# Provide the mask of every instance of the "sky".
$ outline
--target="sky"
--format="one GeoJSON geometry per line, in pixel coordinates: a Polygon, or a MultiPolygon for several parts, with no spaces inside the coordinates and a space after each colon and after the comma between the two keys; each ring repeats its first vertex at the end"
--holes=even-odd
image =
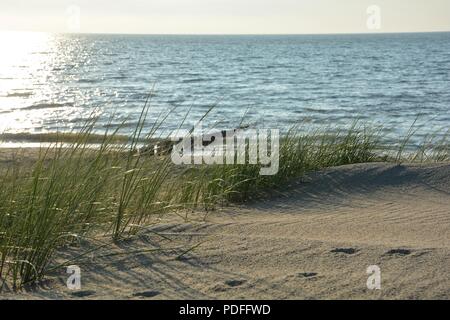
{"type": "Polygon", "coordinates": [[[16,30],[58,32],[107,33],[168,34],[305,34],[330,33],[405,32],[450,31],[450,0],[0,0],[0,31],[16,30]]]}

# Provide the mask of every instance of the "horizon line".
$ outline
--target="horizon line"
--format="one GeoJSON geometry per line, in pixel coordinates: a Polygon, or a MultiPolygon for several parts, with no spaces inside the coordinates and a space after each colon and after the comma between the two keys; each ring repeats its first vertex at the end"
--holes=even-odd
{"type": "Polygon", "coordinates": [[[0,30],[0,33],[9,32],[39,33],[67,35],[127,35],[134,36],[132,35],[141,36],[322,36],[345,35],[384,35],[407,34],[421,34],[444,33],[450,33],[450,30],[432,31],[399,31],[377,32],[346,32],[324,33],[132,33],[124,32],[126,33],[110,32],[64,32],[21,30],[0,30]]]}

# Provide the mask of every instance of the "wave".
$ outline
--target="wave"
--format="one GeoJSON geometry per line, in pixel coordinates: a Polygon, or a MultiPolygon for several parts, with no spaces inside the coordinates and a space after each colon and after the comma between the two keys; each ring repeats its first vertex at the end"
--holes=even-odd
{"type": "Polygon", "coordinates": [[[121,80],[126,79],[129,77],[125,75],[117,75],[119,76],[114,76],[108,77],[108,79],[115,80],[121,80]]]}
{"type": "MultiPolygon", "coordinates": [[[[70,143],[79,141],[80,137],[80,133],[74,132],[53,132],[39,133],[19,132],[17,133],[0,133],[0,143],[8,142],[12,143],[17,142],[24,142],[47,143],[53,143],[57,142],[70,143]]],[[[101,143],[104,139],[104,134],[92,134],[87,137],[88,139],[88,143],[101,143]]],[[[125,135],[117,135],[112,138],[114,142],[125,142],[129,140],[129,137],[125,135]]]]}
{"type": "Polygon", "coordinates": [[[19,110],[31,110],[48,109],[55,108],[68,107],[72,107],[73,105],[73,103],[39,103],[41,104],[37,104],[22,108],[19,110]]]}
{"type": "Polygon", "coordinates": [[[12,93],[8,93],[6,96],[7,97],[28,97],[34,94],[32,93],[34,92],[16,92],[12,93]]]}
{"type": "Polygon", "coordinates": [[[146,99],[150,97],[155,97],[156,95],[157,94],[152,92],[149,92],[145,93],[132,93],[127,96],[132,100],[142,100],[146,99]]]}
{"type": "Polygon", "coordinates": [[[102,79],[80,79],[76,82],[81,83],[98,83],[102,81],[102,79]]]}
{"type": "Polygon", "coordinates": [[[204,82],[208,81],[208,79],[200,78],[196,78],[194,79],[186,79],[182,80],[182,83],[191,83],[204,82]]]}

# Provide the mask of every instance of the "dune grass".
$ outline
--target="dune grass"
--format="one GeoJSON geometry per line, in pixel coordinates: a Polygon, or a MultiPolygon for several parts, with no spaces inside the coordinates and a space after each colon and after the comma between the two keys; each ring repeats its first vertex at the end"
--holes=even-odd
{"type": "Polygon", "coordinates": [[[100,236],[109,238],[111,242],[118,242],[135,234],[155,217],[170,212],[187,214],[194,210],[212,210],[218,206],[238,201],[246,201],[261,197],[268,191],[292,179],[322,168],[347,164],[380,161],[450,161],[449,146],[445,138],[437,142],[431,137],[413,153],[405,153],[405,139],[400,139],[398,145],[392,146],[383,145],[381,131],[369,129],[357,123],[353,124],[349,129],[327,134],[327,130],[309,132],[298,126],[291,129],[280,141],[280,167],[277,175],[269,176],[259,175],[261,165],[248,164],[234,165],[194,165],[180,168],[172,164],[170,156],[155,156],[141,155],[135,152],[139,142],[152,139],[155,127],[149,133],[143,131],[148,109],[146,104],[132,137],[118,137],[117,131],[94,136],[95,117],[88,121],[80,132],[71,134],[69,144],[64,135],[55,135],[56,142],[48,148],[42,148],[35,164],[31,167],[24,167],[17,163],[10,165],[0,175],[0,289],[17,289],[40,280],[51,270],[55,269],[54,259],[56,251],[64,246],[73,244],[82,239],[88,239],[100,236]],[[94,148],[90,147],[93,140],[98,145],[94,148]]]}

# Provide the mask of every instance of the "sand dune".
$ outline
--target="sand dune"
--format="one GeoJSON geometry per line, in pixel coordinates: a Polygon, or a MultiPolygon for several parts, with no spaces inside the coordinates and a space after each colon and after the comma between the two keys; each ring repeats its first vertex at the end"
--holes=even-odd
{"type": "MultiPolygon", "coordinates": [[[[264,201],[226,209],[209,215],[201,222],[202,215],[193,215],[189,223],[175,218],[168,218],[152,228],[138,239],[113,247],[102,253],[98,252],[90,263],[82,266],[82,291],[73,292],[64,287],[67,276],[63,271],[52,276],[40,289],[5,297],[28,298],[62,298],[117,299],[140,298],[167,299],[373,299],[450,299],[450,166],[446,164],[424,165],[360,164],[328,169],[286,186],[283,191],[264,201]],[[201,246],[177,260],[178,252],[130,254],[131,250],[140,250],[158,247],[188,247],[201,242],[201,246]],[[366,268],[371,265],[378,265],[381,270],[381,290],[369,290],[366,286],[367,277],[366,268]],[[162,241],[155,231],[172,239],[162,241]]],[[[65,257],[75,254],[78,249],[72,249],[64,253],[65,257]]]]}

